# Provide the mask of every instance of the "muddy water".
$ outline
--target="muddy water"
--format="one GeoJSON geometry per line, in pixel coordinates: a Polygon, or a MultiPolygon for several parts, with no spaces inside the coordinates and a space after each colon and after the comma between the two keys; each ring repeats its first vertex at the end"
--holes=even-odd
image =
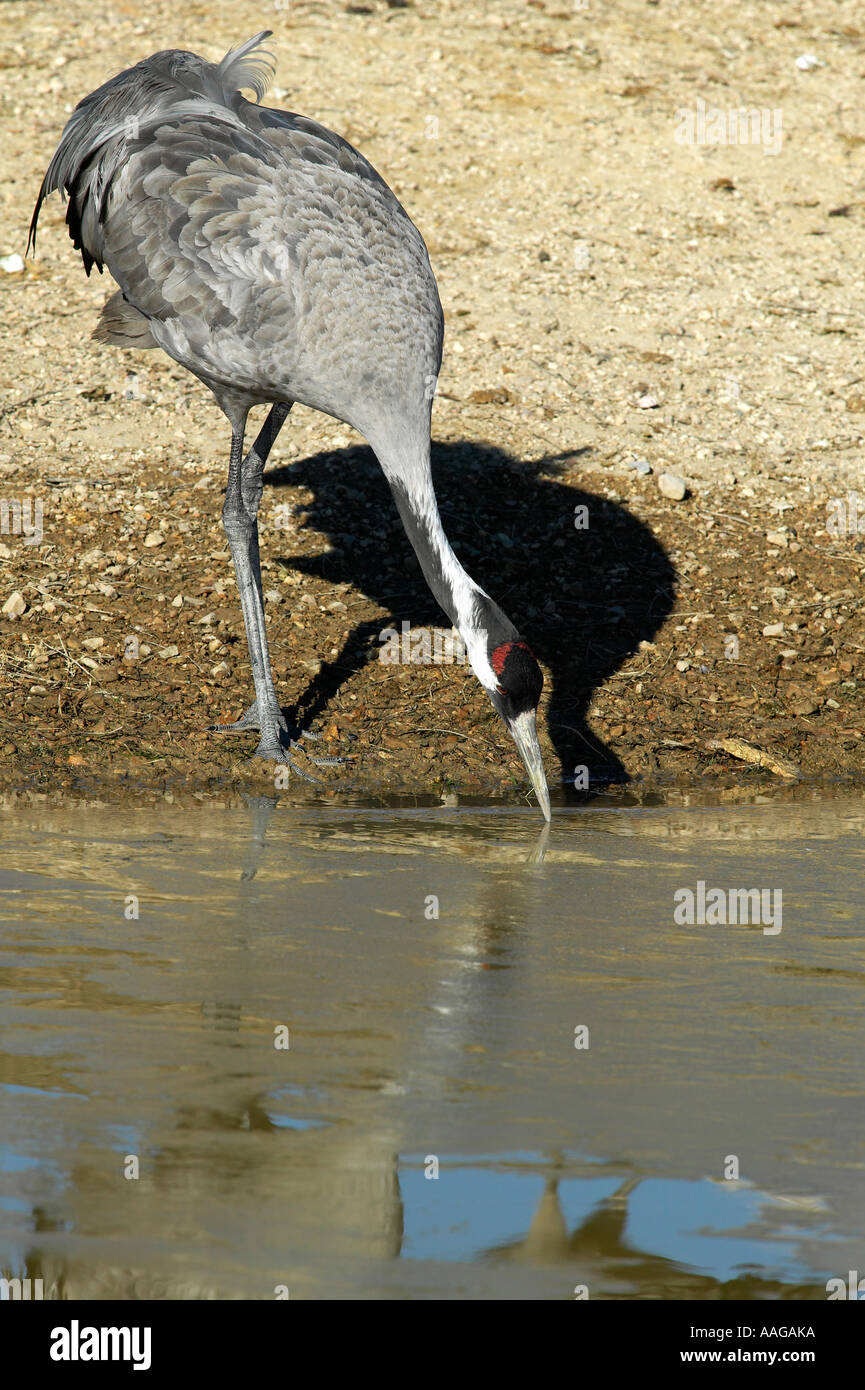
{"type": "Polygon", "coordinates": [[[193,809],[7,805],[0,813],[0,1274],[43,1278],[45,1291],[68,1297],[405,1298],[609,1298],[826,1297],[826,1279],[864,1269],[863,801],[835,801],[691,808],[598,806],[559,812],[546,835],[531,812],[205,805],[193,809]],[[698,886],[782,890],[781,928],[677,922],[675,905],[698,886]]]}

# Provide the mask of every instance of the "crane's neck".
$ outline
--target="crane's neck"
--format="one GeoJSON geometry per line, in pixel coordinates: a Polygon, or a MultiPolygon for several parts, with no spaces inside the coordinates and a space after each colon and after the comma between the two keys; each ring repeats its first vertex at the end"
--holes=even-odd
{"type": "Polygon", "coordinates": [[[378,454],[390,486],[405,529],[430,589],[461,635],[474,673],[489,692],[495,690],[497,679],[487,654],[502,642],[518,638],[517,630],[483,589],[471,579],[456,556],[443,529],[432,481],[428,440],[419,450],[394,455],[378,454]]]}

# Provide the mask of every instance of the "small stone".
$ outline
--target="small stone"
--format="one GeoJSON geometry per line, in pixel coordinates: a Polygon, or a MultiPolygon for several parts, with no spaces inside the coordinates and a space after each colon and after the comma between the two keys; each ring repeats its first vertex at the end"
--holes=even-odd
{"type": "Polygon", "coordinates": [[[774,530],[766,532],[766,539],[768,544],[783,548],[787,548],[788,544],[788,533],[783,529],[778,530],[774,530]]]}
{"type": "Polygon", "coordinates": [[[218,680],[222,678],[230,676],[231,672],[231,667],[227,662],[223,661],[211,668],[211,677],[218,680]]]}
{"type": "Polygon", "coordinates": [[[20,254],[16,253],[11,254],[0,257],[0,269],[6,273],[13,274],[24,272],[25,264],[20,254]]]}
{"type": "Polygon", "coordinates": [[[645,410],[654,409],[659,407],[659,402],[652,394],[645,394],[638,398],[637,403],[638,408],[645,410]]]}
{"type": "Polygon", "coordinates": [[[677,475],[666,472],[658,477],[658,487],[663,496],[671,500],[679,501],[684,500],[687,494],[687,486],[684,479],[677,475]]]}
{"type": "Polygon", "coordinates": [[[495,388],[480,388],[472,391],[466,399],[470,404],[491,404],[504,405],[515,402],[516,398],[513,393],[507,387],[499,387],[495,388]]]}
{"type": "Polygon", "coordinates": [[[173,644],[165,647],[157,652],[157,656],[161,659],[167,659],[177,657],[179,654],[179,650],[178,646],[173,644]]]}
{"type": "Polygon", "coordinates": [[[166,538],[163,532],[157,531],[148,533],[145,537],[143,543],[146,548],[155,548],[164,544],[166,538]]]}
{"type": "Polygon", "coordinates": [[[782,621],[777,623],[766,625],[763,629],[763,637],[780,637],[784,635],[785,629],[785,625],[782,621]]]}
{"type": "Polygon", "coordinates": [[[94,547],[83,553],[79,559],[79,566],[83,568],[93,568],[99,566],[100,562],[108,560],[106,554],[100,547],[94,547]]]}
{"type": "Polygon", "coordinates": [[[635,458],[627,461],[627,466],[642,476],[649,476],[652,472],[652,467],[645,458],[635,458]]]}
{"type": "Polygon", "coordinates": [[[20,591],[14,591],[8,598],[4,604],[1,612],[6,616],[15,618],[20,617],[24,614],[27,608],[27,603],[20,591]]]}
{"type": "Polygon", "coordinates": [[[690,669],[691,662],[684,659],[676,662],[676,669],[680,672],[685,672],[690,669]]]}
{"type": "Polygon", "coordinates": [[[104,637],[91,637],[83,640],[82,644],[84,648],[93,651],[97,650],[104,645],[104,637]]]}
{"type": "Polygon", "coordinates": [[[797,57],[795,61],[796,67],[802,71],[810,71],[826,65],[813,54],[802,54],[797,57]]]}

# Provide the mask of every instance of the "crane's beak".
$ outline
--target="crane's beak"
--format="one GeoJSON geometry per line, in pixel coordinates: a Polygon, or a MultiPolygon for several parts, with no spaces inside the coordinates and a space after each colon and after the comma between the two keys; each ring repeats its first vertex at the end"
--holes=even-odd
{"type": "Polygon", "coordinates": [[[541,809],[547,822],[551,821],[551,813],[549,795],[537,734],[535,710],[529,710],[506,722],[527,770],[541,809]]]}

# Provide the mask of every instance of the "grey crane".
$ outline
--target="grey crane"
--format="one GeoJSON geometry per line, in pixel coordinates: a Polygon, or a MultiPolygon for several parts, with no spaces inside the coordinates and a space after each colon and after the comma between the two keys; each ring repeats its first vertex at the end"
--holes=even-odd
{"type": "Polygon", "coordinates": [[[266,636],[257,523],[266,459],[293,403],[299,401],[351,425],[366,437],[379,461],[426,581],[462,637],[470,664],[516,743],[545,817],[551,810],[535,724],[543,677],[534,656],[512,622],[460,565],[441,524],[430,468],[430,416],[443,343],[443,314],[425,243],[396,197],[370,163],[344,139],[308,118],[259,104],[274,71],[273,55],[259,47],[272,33],[266,30],[229,52],[217,65],[181,50],[163,50],[118,74],[76,105],[42,182],[30,228],[29,251],[43,201],[55,189],[68,195],[67,225],[87,271],[107,266],[119,288],[106,303],[93,337],[125,348],[159,347],[208,386],[231,426],[230,462],[222,516],[235,567],[255,688],[255,701],[239,721],[215,730],[258,730],[257,756],[291,765],[298,731],[289,729],[275,691],[266,636]],[[244,443],[248,413],[256,404],[271,405],[264,425],[245,458],[244,443]],[[256,103],[244,99],[240,89],[255,91],[256,103]]]}

